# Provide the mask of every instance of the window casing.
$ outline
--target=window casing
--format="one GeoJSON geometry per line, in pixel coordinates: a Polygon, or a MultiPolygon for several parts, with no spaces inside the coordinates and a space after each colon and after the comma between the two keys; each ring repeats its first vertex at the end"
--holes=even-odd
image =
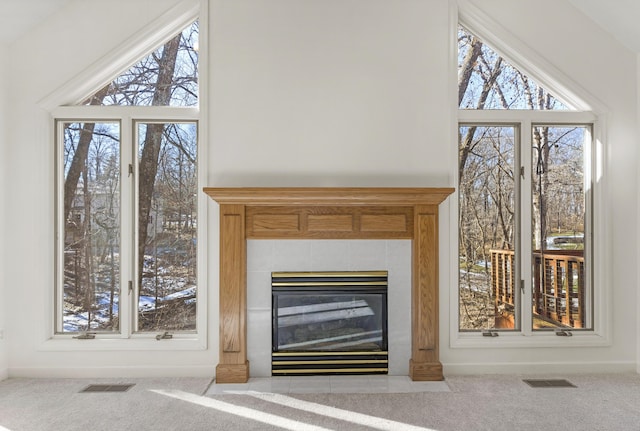
{"type": "MultiPolygon", "coordinates": [[[[606,226],[602,209],[605,197],[599,193],[604,184],[602,138],[604,127],[601,120],[592,112],[561,106],[560,110],[512,109],[487,108],[475,109],[470,105],[457,111],[459,140],[466,127],[501,128],[511,130],[513,143],[511,168],[514,193],[510,196],[514,217],[509,226],[514,232],[510,264],[506,266],[514,294],[513,307],[510,311],[514,321],[510,328],[499,328],[492,313],[489,322],[473,328],[461,324],[467,311],[463,306],[460,286],[451,296],[451,347],[492,347],[605,345],[609,343],[609,330],[607,326],[606,243],[603,239],[606,226]],[[540,227],[536,223],[535,188],[537,159],[533,132],[541,126],[556,130],[575,128],[584,134],[584,173],[582,194],[584,243],[584,267],[578,271],[570,268],[569,275],[583,271],[580,277],[584,294],[581,304],[586,310],[580,323],[573,322],[542,327],[536,325],[536,279],[535,275],[537,254],[533,242],[540,227]],[[563,335],[567,333],[575,337],[556,337],[558,331],[563,335]]],[[[460,217],[453,236],[462,245],[465,214],[461,214],[465,197],[464,185],[458,172],[458,199],[454,206],[460,217]]],[[[454,277],[461,285],[467,276],[460,252],[457,248],[452,251],[452,261],[457,262],[454,277]]],[[[491,259],[485,261],[472,260],[472,265],[484,264],[487,274],[491,274],[491,259]]],[[[557,242],[577,241],[575,236],[562,234],[557,242]]],[[[551,278],[566,277],[567,271],[565,266],[551,278]]],[[[456,151],[459,169],[461,162],[461,147],[456,151]]],[[[484,29],[477,19],[471,19],[476,28],[484,29]]],[[[498,307],[492,295],[489,307],[498,307]]],[[[568,299],[556,300],[564,308],[568,299]]],[[[554,222],[562,219],[556,215],[554,222]]],[[[463,100],[458,94],[462,108],[463,100]]],[[[485,28],[485,34],[492,33],[485,28]]],[[[492,279],[488,284],[496,284],[492,279]]]]}
{"type": "MultiPolygon", "coordinates": [[[[64,106],[52,109],[56,149],[56,279],[53,339],[147,339],[176,340],[170,344],[172,349],[202,348],[206,343],[206,289],[205,256],[201,238],[205,236],[205,218],[206,200],[197,192],[206,185],[204,176],[198,174],[198,161],[206,158],[201,142],[203,133],[200,121],[203,106],[198,106],[198,85],[202,89],[202,83],[197,79],[198,21],[182,30],[177,65],[171,91],[162,102],[151,87],[122,87],[130,92],[113,89],[127,77],[122,75],[111,83],[106,98],[102,93],[102,103],[92,103],[93,96],[76,106],[64,106]],[[93,127],[91,142],[77,186],[78,193],[65,204],[65,182],[81,130],[86,124],[93,127]],[[93,244],[79,252],[80,244],[70,247],[69,237],[75,235],[93,244]],[[156,161],[152,174],[143,174],[145,158],[156,161]],[[74,297],[70,280],[84,286],[86,292],[74,297]],[[144,155],[145,146],[150,149],[152,140],[157,147],[154,157],[144,155]],[[144,211],[143,197],[145,193],[149,195],[148,214],[144,211]],[[195,89],[187,86],[191,76],[195,76],[195,89]],[[144,97],[134,101],[131,89],[144,97]],[[82,270],[75,273],[69,270],[74,264],[82,270]],[[152,178],[149,186],[144,186],[145,178],[152,178]],[[77,232],[72,229],[74,222],[79,228],[77,232]]],[[[130,74],[147,61],[143,59],[126,72],[130,74]]],[[[185,14],[179,18],[187,23],[194,20],[185,14]]],[[[161,59],[162,49],[151,55],[161,59]]],[[[144,348],[160,349],[153,343],[144,348]]],[[[169,42],[164,42],[165,53],[169,42]]]]}
{"type": "MultiPolygon", "coordinates": [[[[56,304],[55,333],[62,334],[94,333],[99,337],[124,337],[169,331],[175,336],[194,334],[198,331],[195,315],[188,317],[183,324],[171,326],[168,322],[150,326],[143,321],[153,309],[155,298],[149,298],[141,284],[158,277],[172,277],[169,268],[154,266],[153,262],[165,255],[165,262],[173,260],[176,267],[184,268],[193,285],[170,292],[160,292],[161,297],[186,295],[190,286],[194,291],[200,283],[197,274],[201,272],[196,251],[199,246],[196,240],[199,227],[197,214],[201,210],[196,191],[202,187],[194,171],[190,187],[182,192],[183,198],[193,210],[182,214],[171,213],[154,208],[151,213],[148,232],[154,234],[163,229],[168,233],[181,229],[194,239],[187,247],[171,248],[156,242],[150,253],[157,252],[155,256],[145,253],[144,271],[153,273],[148,277],[143,277],[138,270],[139,211],[140,146],[144,138],[143,130],[150,124],[190,129],[194,137],[194,150],[198,141],[197,129],[199,122],[198,108],[126,107],[115,109],[122,114],[117,117],[110,108],[110,117],[105,117],[102,107],[62,107],[56,110],[57,164],[60,168],[64,166],[64,134],[70,124],[95,124],[98,131],[106,125],[117,132],[118,142],[110,146],[116,156],[113,162],[118,173],[111,177],[111,199],[105,199],[105,184],[88,183],[87,187],[100,192],[90,194],[94,209],[92,215],[84,215],[85,205],[80,194],[65,224],[61,215],[64,210],[64,170],[58,169],[57,177],[58,191],[57,228],[58,232],[57,251],[58,261],[57,286],[69,286],[69,271],[61,270],[75,259],[87,259],[83,255],[69,259],[65,257],[76,253],[67,237],[76,233],[70,228],[69,220],[78,219],[79,225],[88,216],[97,227],[92,229],[91,240],[98,243],[110,228],[116,232],[107,240],[91,248],[102,251],[101,258],[96,260],[106,261],[106,271],[97,268],[91,273],[96,285],[110,288],[92,289],[93,308],[112,300],[111,305],[94,310],[96,314],[102,314],[99,319],[93,318],[92,326],[86,325],[86,319],[74,326],[74,319],[68,317],[70,295],[65,295],[63,289],[56,289],[56,304]],[[115,304],[117,312],[112,324],[104,312],[115,304]],[[193,247],[193,254],[184,256],[188,247],[193,247]],[[113,266],[108,264],[115,254],[117,260],[113,266]],[[115,220],[114,226],[107,226],[107,219],[115,220]],[[115,288],[115,301],[109,297],[115,288]],[[109,283],[115,275],[114,283],[109,283]]],[[[168,280],[185,285],[189,280],[168,280]]],[[[174,235],[172,240],[177,241],[179,236],[174,235]]],[[[184,162],[176,168],[184,168],[184,162]]],[[[193,303],[195,296],[187,301],[193,303]]],[[[193,163],[191,168],[196,169],[197,165],[193,163]]],[[[175,193],[182,193],[176,188],[175,193]]]]}
{"type": "MultiPolygon", "coordinates": [[[[460,287],[459,328],[461,332],[494,330],[503,331],[552,331],[557,329],[580,330],[593,330],[592,230],[591,226],[593,194],[592,179],[593,165],[592,122],[577,122],[586,118],[585,114],[575,114],[573,123],[561,124],[538,123],[529,121],[513,122],[460,122],[460,136],[471,128],[484,137],[468,157],[465,166],[467,175],[460,175],[459,195],[460,287]],[[540,248],[540,212],[538,208],[541,175],[536,174],[540,163],[534,131],[541,128],[566,134],[573,131],[583,151],[572,155],[584,169],[567,168],[557,162],[559,174],[553,171],[553,156],[548,159],[548,175],[555,179],[547,187],[557,189],[548,193],[545,218],[554,224],[547,228],[545,245],[540,248]],[[483,289],[490,290],[490,303],[480,305],[491,308],[483,313],[479,308],[477,298],[483,289]],[[473,241],[472,235],[482,236],[482,240],[473,241]],[[492,207],[502,205],[493,214],[492,207]],[[474,310],[474,301],[462,295],[476,298],[474,310]],[[573,232],[566,224],[573,223],[573,232]],[[479,171],[475,178],[470,174],[479,171]]],[[[563,157],[562,140],[552,146],[551,152],[563,157]]],[[[536,113],[527,113],[526,117],[535,117],[536,113]]],[[[563,113],[565,120],[572,115],[563,113]]]]}

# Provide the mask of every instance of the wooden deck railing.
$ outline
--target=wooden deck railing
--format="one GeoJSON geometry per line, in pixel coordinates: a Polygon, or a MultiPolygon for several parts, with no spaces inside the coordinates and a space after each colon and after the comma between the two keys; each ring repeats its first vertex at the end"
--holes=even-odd
{"type": "MultiPolygon", "coordinates": [[[[533,308],[534,318],[539,322],[546,322],[552,326],[578,328],[583,328],[585,324],[585,295],[584,258],[582,250],[546,250],[534,252],[533,283],[533,308]]],[[[513,250],[491,250],[491,275],[496,311],[496,319],[502,313],[512,313],[514,309],[515,291],[516,287],[514,254],[513,250]]],[[[539,324],[533,326],[543,326],[539,324]]]]}

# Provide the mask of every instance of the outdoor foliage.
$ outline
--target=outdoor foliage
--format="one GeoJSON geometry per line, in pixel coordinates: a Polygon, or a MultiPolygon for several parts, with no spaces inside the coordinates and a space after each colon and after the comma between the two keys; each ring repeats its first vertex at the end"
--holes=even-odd
{"type": "MultiPolygon", "coordinates": [[[[194,330],[196,311],[196,264],[197,122],[136,121],[136,143],[120,142],[120,122],[84,122],[80,120],[63,123],[63,138],[64,204],[62,217],[64,221],[64,250],[63,331],[119,331],[119,300],[121,293],[126,293],[128,286],[120,281],[122,246],[122,217],[129,217],[129,203],[120,201],[123,187],[131,187],[135,197],[135,213],[137,217],[137,294],[138,300],[137,331],[172,330],[194,330]],[[137,164],[135,183],[131,182],[129,169],[121,163],[121,151],[136,146],[137,164]]],[[[156,50],[142,59],[86,100],[82,105],[155,106],[197,106],[198,100],[198,23],[195,22],[156,50]]]]}
{"type": "MultiPolygon", "coordinates": [[[[520,169],[518,151],[530,151],[533,162],[530,181],[531,193],[532,220],[521,223],[530,223],[533,234],[530,240],[532,251],[566,247],[583,249],[585,211],[584,194],[584,158],[583,149],[588,131],[586,126],[540,124],[527,131],[520,131],[515,125],[481,124],[461,124],[459,130],[459,275],[460,330],[494,329],[504,310],[496,301],[492,287],[492,273],[491,262],[491,250],[515,251],[517,246],[518,196],[520,169]],[[524,148],[519,137],[521,133],[531,133],[531,148],[524,148]],[[558,236],[574,238],[561,246],[553,238],[558,236]]],[[[458,100],[460,109],[495,110],[565,110],[569,108],[461,26],[458,32],[458,100]]],[[[524,256],[523,265],[530,264],[524,256]]]]}

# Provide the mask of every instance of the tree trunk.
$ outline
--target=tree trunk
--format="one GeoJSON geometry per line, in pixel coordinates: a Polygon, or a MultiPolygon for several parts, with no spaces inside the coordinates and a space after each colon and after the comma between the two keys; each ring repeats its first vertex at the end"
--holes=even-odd
{"type": "MultiPolygon", "coordinates": [[[[64,211],[63,218],[64,222],[68,219],[76,192],[77,185],[84,166],[87,160],[90,144],[93,138],[95,123],[85,123],[80,133],[79,141],[66,177],[64,185],[64,211]]],[[[101,105],[108,92],[111,84],[109,84],[97,92],[89,101],[89,105],[101,105]]]]}
{"type": "Polygon", "coordinates": [[[549,182],[547,172],[547,168],[549,156],[548,127],[540,127],[535,129],[534,134],[533,141],[535,152],[534,156],[537,157],[535,182],[533,184],[533,207],[534,215],[533,219],[534,225],[534,243],[537,248],[544,250],[546,245],[547,229],[547,191],[549,182]]]}
{"type": "MultiPolygon", "coordinates": [[[[143,267],[146,244],[148,235],[147,231],[155,182],[164,127],[164,124],[150,123],[147,128],[139,165],[139,208],[138,231],[138,287],[142,286],[143,267]]],[[[169,105],[175,67],[181,35],[180,33],[164,45],[162,56],[159,60],[158,69],[159,70],[157,84],[152,103],[155,106],[164,106],[169,105]]]]}
{"type": "MultiPolygon", "coordinates": [[[[473,149],[473,138],[477,128],[474,126],[469,128],[459,149],[459,183],[461,183],[466,162],[468,155],[473,149]]],[[[485,104],[491,89],[494,86],[497,79],[502,71],[502,59],[498,58],[494,68],[490,75],[483,84],[483,89],[475,109],[481,110],[484,109],[485,104]]],[[[463,85],[468,85],[468,77],[467,82],[463,85]]]]}
{"type": "Polygon", "coordinates": [[[482,49],[482,43],[473,36],[471,39],[471,47],[468,51],[463,61],[459,75],[458,84],[458,105],[459,107],[468,87],[473,71],[482,49]]]}
{"type": "Polygon", "coordinates": [[[87,331],[91,330],[92,310],[95,287],[93,281],[93,258],[92,247],[91,224],[91,207],[92,203],[91,192],[88,186],[89,179],[88,176],[88,168],[86,162],[82,168],[83,184],[84,215],[83,232],[83,240],[85,264],[84,303],[83,307],[87,314],[87,331]]]}

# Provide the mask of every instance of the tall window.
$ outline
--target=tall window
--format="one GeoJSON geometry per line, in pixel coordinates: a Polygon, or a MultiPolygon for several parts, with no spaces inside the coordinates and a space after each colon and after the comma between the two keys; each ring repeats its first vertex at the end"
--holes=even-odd
{"type": "Polygon", "coordinates": [[[198,133],[198,24],[197,20],[74,108],[69,106],[56,121],[57,142],[58,240],[58,269],[56,333],[88,332],[102,334],[116,333],[127,336],[137,332],[156,332],[195,331],[198,311],[197,247],[198,133]]]}
{"type": "Polygon", "coordinates": [[[593,153],[591,117],[563,103],[521,71],[514,67],[468,30],[460,26],[458,33],[459,143],[458,151],[459,225],[459,327],[461,331],[505,330],[530,332],[552,330],[593,329],[592,239],[592,181],[593,153]]]}

